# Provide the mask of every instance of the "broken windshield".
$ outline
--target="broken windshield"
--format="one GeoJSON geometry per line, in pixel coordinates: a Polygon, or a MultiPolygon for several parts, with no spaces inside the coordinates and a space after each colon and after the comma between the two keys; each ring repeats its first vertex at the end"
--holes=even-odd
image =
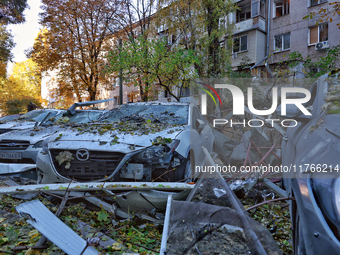
{"type": "Polygon", "coordinates": [[[127,121],[136,122],[148,122],[155,123],[172,124],[183,125],[188,123],[188,105],[150,105],[144,104],[137,105],[124,105],[120,107],[116,108],[112,110],[99,121],[112,123],[115,122],[123,122],[127,121]]]}
{"type": "Polygon", "coordinates": [[[95,121],[103,114],[103,111],[85,110],[79,110],[73,115],[69,114],[71,113],[65,112],[62,114],[60,114],[55,117],[49,118],[45,123],[41,124],[45,126],[52,125],[57,125],[71,123],[81,124],[90,122],[95,121]]]}
{"type": "Polygon", "coordinates": [[[57,114],[57,111],[46,110],[44,109],[42,110],[35,110],[28,112],[27,113],[20,116],[18,118],[16,121],[25,121],[40,122],[50,113],[51,113],[50,115],[51,117],[57,114]]]}

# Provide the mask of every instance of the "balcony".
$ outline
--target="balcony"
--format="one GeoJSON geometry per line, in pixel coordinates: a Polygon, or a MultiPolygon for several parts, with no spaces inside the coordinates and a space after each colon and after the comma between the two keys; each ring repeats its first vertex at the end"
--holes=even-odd
{"type": "Polygon", "coordinates": [[[263,31],[264,32],[266,32],[266,21],[263,17],[259,16],[244,20],[246,21],[242,21],[235,24],[235,32],[233,33],[239,33],[250,30],[255,29],[259,29],[263,31]]]}
{"type": "Polygon", "coordinates": [[[266,32],[266,21],[265,17],[266,9],[266,5],[264,0],[245,0],[243,1],[238,1],[237,5],[240,9],[230,16],[231,22],[235,22],[236,26],[235,27],[235,33],[238,33],[253,29],[259,29],[266,32]]]}

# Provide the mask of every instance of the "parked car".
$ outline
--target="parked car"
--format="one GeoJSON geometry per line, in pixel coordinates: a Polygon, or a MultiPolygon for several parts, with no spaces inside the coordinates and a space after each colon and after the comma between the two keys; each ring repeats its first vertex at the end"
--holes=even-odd
{"type": "Polygon", "coordinates": [[[297,120],[299,124],[293,128],[289,128],[287,133],[282,142],[282,164],[292,170],[283,174],[283,182],[287,192],[287,196],[296,198],[291,203],[291,214],[293,234],[294,254],[339,254],[340,250],[340,180],[338,179],[340,170],[340,99],[340,86],[339,71],[320,77],[311,89],[311,100],[304,105],[313,115],[303,115],[293,104],[288,108],[287,113],[284,117],[297,120]]]}
{"type": "Polygon", "coordinates": [[[10,115],[12,116],[6,116],[0,119],[0,134],[1,134],[12,131],[13,130],[19,130],[28,129],[32,128],[38,124],[42,121],[48,116],[48,117],[52,117],[56,115],[61,112],[61,110],[53,109],[40,109],[38,110],[34,110],[26,113],[26,114],[16,116],[10,115]]]}
{"type": "Polygon", "coordinates": [[[171,103],[147,102],[145,103],[131,103],[112,109],[96,123],[88,125],[82,129],[69,129],[55,134],[44,141],[42,150],[37,157],[38,180],[42,183],[68,182],[72,179],[79,182],[92,181],[183,181],[191,179],[195,165],[202,165],[205,157],[201,147],[204,146],[212,152],[214,140],[211,127],[207,125],[197,107],[186,103],[171,103]]]}
{"type": "Polygon", "coordinates": [[[18,119],[19,116],[20,118],[21,114],[13,114],[15,115],[10,115],[4,116],[0,118],[0,123],[3,124],[9,121],[12,121],[18,119]]]}
{"type": "Polygon", "coordinates": [[[22,130],[16,130],[0,135],[0,174],[19,174],[22,176],[27,176],[32,178],[36,178],[35,166],[37,154],[42,148],[42,144],[43,140],[60,131],[72,127],[78,127],[85,123],[95,121],[102,116],[105,111],[99,110],[76,110],[76,107],[81,106],[86,106],[107,101],[108,100],[99,100],[101,101],[96,101],[77,103],[72,106],[67,110],[59,111],[59,114],[55,115],[48,115],[43,119],[37,119],[37,121],[42,121],[40,124],[33,128],[22,130]]]}

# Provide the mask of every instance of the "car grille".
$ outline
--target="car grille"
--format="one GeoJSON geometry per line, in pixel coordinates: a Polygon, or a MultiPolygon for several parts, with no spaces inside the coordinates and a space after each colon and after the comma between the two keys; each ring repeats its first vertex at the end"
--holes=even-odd
{"type": "Polygon", "coordinates": [[[29,147],[30,143],[29,141],[15,140],[1,140],[0,143],[0,150],[25,150],[29,147]]]}
{"type": "Polygon", "coordinates": [[[70,168],[68,169],[65,168],[66,164],[65,162],[60,165],[56,159],[60,152],[65,150],[50,150],[51,155],[54,166],[58,173],[63,176],[80,181],[86,181],[102,179],[112,174],[124,156],[124,153],[117,153],[98,151],[89,151],[89,158],[85,161],[81,161],[76,158],[76,150],[67,150],[72,153],[73,159],[70,163],[70,168]]]}

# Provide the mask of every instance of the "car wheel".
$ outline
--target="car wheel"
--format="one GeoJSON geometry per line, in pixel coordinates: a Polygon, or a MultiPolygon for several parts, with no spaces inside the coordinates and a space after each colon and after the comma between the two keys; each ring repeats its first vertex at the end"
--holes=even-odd
{"type": "Polygon", "coordinates": [[[295,220],[294,239],[294,254],[297,255],[305,255],[307,254],[306,251],[304,239],[302,229],[302,227],[300,215],[298,210],[296,208],[295,220]]]}

